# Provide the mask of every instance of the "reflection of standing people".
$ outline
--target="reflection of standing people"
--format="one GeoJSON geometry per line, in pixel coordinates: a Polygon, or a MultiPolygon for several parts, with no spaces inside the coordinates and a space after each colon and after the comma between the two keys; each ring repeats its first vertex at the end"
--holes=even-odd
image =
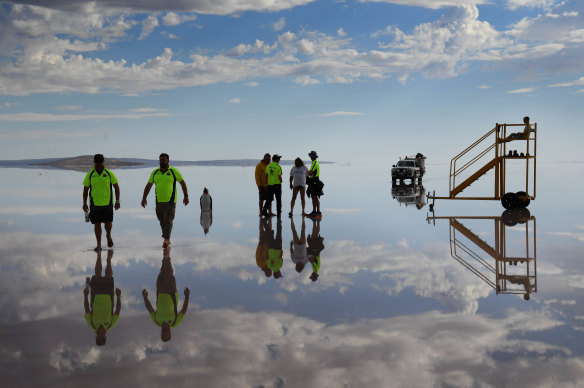
{"type": "Polygon", "coordinates": [[[291,202],[291,209],[288,215],[292,218],[295,201],[298,194],[300,192],[302,211],[302,215],[305,215],[305,201],[306,179],[308,172],[308,168],[304,164],[301,158],[295,158],[295,165],[291,168],[290,175],[290,189],[293,190],[291,202]]]}
{"type": "Polygon", "coordinates": [[[299,273],[303,270],[305,266],[308,261],[307,252],[307,245],[305,234],[305,220],[303,216],[302,221],[300,238],[297,232],[295,226],[293,218],[291,220],[291,226],[293,235],[293,239],[290,243],[290,253],[292,261],[295,263],[295,270],[299,273]]]}
{"type": "MultiPolygon", "coordinates": [[[[264,201],[268,199],[269,195],[268,190],[268,184],[266,174],[266,169],[269,164],[272,156],[268,153],[266,153],[261,161],[256,165],[255,174],[255,180],[258,187],[259,197],[259,210],[260,216],[262,216],[263,210],[264,201]]],[[[270,209],[270,215],[274,215],[271,211],[271,206],[270,209]]]]}
{"type": "Polygon", "coordinates": [[[83,182],[83,210],[87,213],[89,210],[89,218],[94,227],[94,231],[97,242],[96,250],[101,249],[101,238],[102,234],[101,223],[104,223],[108,247],[113,247],[114,243],[111,234],[113,219],[114,207],[117,211],[120,207],[120,190],[117,179],[113,172],[105,168],[104,162],[104,158],[102,154],[96,154],[94,157],[94,167],[86,176],[83,182]],[[114,205],[113,199],[112,186],[115,191],[116,200],[114,205]],[[90,207],[87,206],[87,201],[88,195],[90,200],[90,207]]]}
{"type": "Polygon", "coordinates": [[[116,287],[115,292],[117,299],[115,310],[113,310],[114,298],[114,287],[113,270],[111,264],[111,260],[113,256],[113,250],[108,250],[108,254],[106,264],[105,276],[102,276],[102,268],[101,251],[98,249],[95,267],[95,273],[91,278],[86,278],[86,285],[84,291],[84,301],[85,319],[90,328],[94,330],[96,334],[96,345],[101,346],[105,345],[107,331],[113,328],[118,322],[121,309],[121,290],[116,287]],[[91,292],[91,301],[87,298],[91,292]]]}
{"type": "Polygon", "coordinates": [[[209,232],[210,227],[212,224],[212,197],[210,196],[207,188],[204,188],[203,194],[201,195],[200,200],[201,213],[200,218],[200,223],[203,228],[205,235],[209,232]]]}
{"type": "Polygon", "coordinates": [[[154,324],[161,327],[161,341],[166,342],[171,339],[171,333],[170,329],[178,326],[182,321],[187,311],[190,293],[189,289],[185,287],[184,292],[185,297],[181,311],[177,313],[178,295],[175,278],[170,256],[170,247],[166,247],[163,252],[163,258],[161,267],[156,284],[157,295],[156,306],[156,310],[154,310],[148,298],[148,293],[145,288],[142,292],[144,302],[147,309],[154,324]]]}
{"type": "Polygon", "coordinates": [[[282,274],[280,270],[283,264],[282,236],[282,225],[280,220],[277,221],[277,229],[275,239],[274,237],[271,220],[267,220],[267,224],[269,229],[268,234],[268,253],[267,266],[272,272],[275,279],[282,277],[282,274]]]}
{"type": "Polygon", "coordinates": [[[325,249],[324,243],[324,238],[320,236],[320,220],[314,220],[311,234],[307,238],[308,247],[307,251],[309,256],[308,260],[311,264],[313,272],[309,278],[314,282],[318,279],[319,275],[318,273],[320,269],[321,258],[320,256],[321,252],[325,249]]]}
{"type": "Polygon", "coordinates": [[[312,218],[321,218],[322,216],[320,210],[320,196],[323,194],[322,189],[322,184],[320,180],[320,169],[319,164],[317,160],[318,156],[315,151],[311,151],[308,155],[312,161],[311,166],[309,172],[309,180],[307,180],[308,185],[307,194],[312,200],[313,210],[308,216],[312,218]]]}
{"type": "Polygon", "coordinates": [[[262,270],[267,278],[271,277],[272,273],[271,269],[269,269],[267,264],[268,258],[268,246],[267,246],[270,236],[269,235],[274,232],[268,228],[268,224],[269,220],[264,220],[260,219],[259,224],[259,238],[258,245],[256,249],[256,263],[258,267],[262,270]]]}
{"type": "Polygon", "coordinates": [[[271,208],[271,204],[275,197],[277,204],[277,217],[281,217],[282,207],[281,196],[282,170],[279,163],[281,156],[275,153],[272,158],[272,162],[267,167],[265,173],[268,185],[268,190],[269,196],[264,205],[262,213],[263,217],[268,217],[273,214],[267,212],[271,208]]]}
{"type": "Polygon", "coordinates": [[[155,187],[156,203],[156,214],[162,228],[163,247],[167,247],[171,244],[170,239],[175,213],[177,197],[176,186],[177,181],[181,186],[183,193],[183,202],[185,206],[189,203],[187,186],[185,181],[180,173],[176,168],[169,166],[169,155],[163,152],[159,158],[160,168],[155,169],[151,174],[148,182],[145,187],[141,204],[144,208],[147,204],[147,197],[153,184],[157,186],[155,187]]]}

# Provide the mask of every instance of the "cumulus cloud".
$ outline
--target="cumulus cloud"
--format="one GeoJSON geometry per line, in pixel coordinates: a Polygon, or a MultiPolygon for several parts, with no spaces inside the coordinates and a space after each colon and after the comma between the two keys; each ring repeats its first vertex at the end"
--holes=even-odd
{"type": "Polygon", "coordinates": [[[272,28],[276,31],[280,31],[283,30],[286,24],[285,18],[282,17],[276,22],[272,24],[272,28]]]}
{"type": "Polygon", "coordinates": [[[168,12],[162,17],[162,21],[165,26],[176,26],[186,22],[196,20],[198,15],[181,13],[181,14],[174,12],[168,12]]]}
{"type": "Polygon", "coordinates": [[[153,31],[159,24],[158,18],[155,16],[150,15],[145,19],[142,22],[142,31],[138,39],[142,40],[153,32],[153,31]]]}
{"type": "Polygon", "coordinates": [[[489,2],[488,0],[358,0],[363,3],[368,2],[388,3],[409,6],[415,6],[433,9],[437,9],[445,7],[453,7],[466,4],[475,5],[485,4],[489,2]]]}
{"type": "MultiPolygon", "coordinates": [[[[97,55],[87,56],[84,52],[104,50],[111,41],[127,37],[128,31],[136,23],[124,13],[92,13],[89,4],[83,7],[64,2],[54,5],[54,9],[15,5],[1,8],[9,22],[0,44],[1,51],[10,53],[16,60],[0,62],[0,95],[26,95],[31,93],[104,92],[141,93],[149,91],[249,80],[258,77],[288,78],[302,85],[322,83],[349,83],[364,79],[380,80],[395,76],[400,82],[406,82],[412,74],[420,73],[428,77],[453,77],[465,71],[471,63],[519,64],[529,62],[529,67],[552,66],[559,52],[565,52],[568,58],[573,58],[572,65],[565,61],[563,66],[579,66],[582,54],[575,42],[584,36],[575,28],[556,33],[560,40],[534,40],[530,31],[553,19],[545,16],[525,19],[506,31],[497,31],[490,23],[480,20],[476,2],[430,2],[420,1],[418,5],[446,7],[440,19],[418,25],[410,33],[391,25],[371,35],[383,39],[375,50],[359,50],[341,28],[332,36],[315,31],[284,32],[272,41],[257,39],[253,42],[244,42],[230,49],[195,53],[178,59],[170,48],[161,49],[158,56],[139,63],[129,63],[123,58],[103,60],[97,55]],[[72,11],[79,12],[79,18],[70,18],[72,11]]],[[[150,15],[143,19],[141,38],[145,38],[158,23],[158,16],[150,15]]],[[[172,24],[184,20],[177,9],[162,16],[162,22],[172,24]]],[[[564,19],[581,20],[567,9],[553,9],[564,19]]]]}
{"type": "Polygon", "coordinates": [[[514,94],[524,94],[531,93],[539,88],[539,86],[534,86],[536,87],[531,87],[515,89],[507,91],[507,93],[514,94]]]}
{"type": "Polygon", "coordinates": [[[521,7],[540,8],[548,9],[558,2],[557,0],[508,0],[507,3],[508,7],[513,10],[521,7]]]}

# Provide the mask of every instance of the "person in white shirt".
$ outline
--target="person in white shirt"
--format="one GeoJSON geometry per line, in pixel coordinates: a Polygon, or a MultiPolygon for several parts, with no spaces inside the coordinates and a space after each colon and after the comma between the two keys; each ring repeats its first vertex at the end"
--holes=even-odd
{"type": "Polygon", "coordinates": [[[290,189],[293,190],[291,202],[291,209],[288,216],[292,218],[295,201],[298,194],[300,192],[301,201],[302,209],[302,215],[305,215],[305,202],[306,182],[306,178],[308,174],[308,170],[301,158],[296,158],[295,163],[290,172],[290,189]]]}
{"type": "Polygon", "coordinates": [[[302,218],[301,233],[299,237],[292,217],[291,220],[291,226],[293,235],[293,239],[290,243],[290,254],[292,262],[295,264],[295,268],[298,273],[301,273],[305,266],[308,261],[307,243],[306,238],[305,230],[306,230],[304,217],[302,218]]]}

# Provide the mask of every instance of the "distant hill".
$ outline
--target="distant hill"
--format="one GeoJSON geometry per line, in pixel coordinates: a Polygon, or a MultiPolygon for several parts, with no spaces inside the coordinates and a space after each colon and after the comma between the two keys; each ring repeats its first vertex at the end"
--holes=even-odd
{"type": "MultiPolygon", "coordinates": [[[[89,171],[93,166],[93,155],[84,155],[75,157],[59,158],[35,159],[11,160],[6,160],[0,161],[0,167],[11,168],[49,168],[64,169],[80,171],[89,171]]],[[[259,159],[237,159],[233,160],[186,161],[175,160],[171,160],[171,166],[240,166],[244,167],[249,166],[255,166],[259,161],[259,159]]],[[[105,163],[107,167],[112,169],[131,168],[157,167],[159,163],[157,159],[121,158],[106,158],[105,163]]],[[[294,165],[294,160],[281,160],[280,165],[294,165]]],[[[332,163],[322,161],[321,164],[332,163]]]]}

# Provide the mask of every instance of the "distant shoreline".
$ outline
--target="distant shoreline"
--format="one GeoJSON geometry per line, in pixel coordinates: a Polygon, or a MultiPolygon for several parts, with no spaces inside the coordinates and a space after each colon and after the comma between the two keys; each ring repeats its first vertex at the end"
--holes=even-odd
{"type": "MultiPolygon", "coordinates": [[[[82,171],[89,171],[93,166],[93,155],[82,155],[82,156],[58,158],[32,159],[12,160],[0,160],[0,168],[13,168],[56,169],[82,171]]],[[[261,159],[236,159],[232,160],[212,160],[194,161],[172,160],[170,164],[177,167],[182,166],[222,166],[226,167],[230,166],[255,167],[261,159]]],[[[153,167],[157,167],[159,163],[158,159],[122,158],[106,158],[106,167],[113,169],[146,168],[153,167]]],[[[293,165],[295,160],[281,160],[280,165],[293,165]]],[[[318,161],[323,164],[332,163],[334,162],[318,161]]]]}

